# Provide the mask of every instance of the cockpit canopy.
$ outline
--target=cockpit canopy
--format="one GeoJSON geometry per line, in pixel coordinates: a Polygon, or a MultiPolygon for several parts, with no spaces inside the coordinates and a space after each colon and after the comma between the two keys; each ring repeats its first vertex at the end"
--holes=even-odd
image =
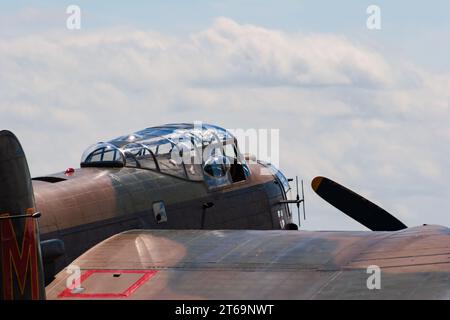
{"type": "Polygon", "coordinates": [[[217,126],[199,123],[187,124],[170,124],[149,128],[105,142],[98,143],[88,148],[84,153],[81,160],[81,167],[129,167],[153,170],[179,177],[199,181],[211,179],[210,183],[220,185],[224,184],[227,179],[235,182],[246,179],[250,174],[249,170],[244,158],[239,151],[236,138],[228,131],[217,126]]]}

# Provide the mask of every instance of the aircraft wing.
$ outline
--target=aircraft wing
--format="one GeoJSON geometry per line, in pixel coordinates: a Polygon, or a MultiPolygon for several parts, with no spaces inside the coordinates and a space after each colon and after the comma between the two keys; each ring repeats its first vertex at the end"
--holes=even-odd
{"type": "Polygon", "coordinates": [[[125,232],[109,238],[85,253],[72,263],[70,274],[64,269],[47,288],[47,299],[367,299],[450,299],[450,229],[438,226],[422,226],[394,232],[320,232],[298,231],[257,231],[157,230],[136,230],[125,232]],[[81,271],[80,284],[67,288],[67,279],[74,280],[77,268],[72,266],[78,266],[81,271]],[[376,272],[367,266],[380,266],[380,289],[374,289],[376,272]]]}

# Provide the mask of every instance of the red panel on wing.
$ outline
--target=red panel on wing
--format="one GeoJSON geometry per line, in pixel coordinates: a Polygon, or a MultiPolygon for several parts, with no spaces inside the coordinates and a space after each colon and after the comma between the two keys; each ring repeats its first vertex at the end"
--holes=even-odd
{"type": "Polygon", "coordinates": [[[158,272],[155,270],[88,270],[80,277],[80,282],[83,292],[74,292],[75,285],[69,288],[67,288],[58,295],[59,298],[95,298],[101,299],[120,298],[125,298],[131,296],[136,290],[158,272]]]}

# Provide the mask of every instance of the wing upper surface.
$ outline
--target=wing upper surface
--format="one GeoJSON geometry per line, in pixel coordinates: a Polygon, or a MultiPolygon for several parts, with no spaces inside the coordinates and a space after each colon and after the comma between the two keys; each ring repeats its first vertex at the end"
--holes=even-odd
{"type": "Polygon", "coordinates": [[[48,298],[119,298],[142,299],[309,299],[426,298],[450,298],[450,229],[437,226],[423,226],[394,232],[320,232],[298,231],[253,231],[231,230],[220,231],[192,230],[141,230],[124,232],[104,241],[81,256],[72,264],[81,267],[84,292],[73,296],[65,286],[68,275],[63,270],[47,289],[48,298]],[[368,290],[366,283],[369,275],[366,268],[371,265],[377,265],[381,268],[382,286],[381,290],[368,290]]]}

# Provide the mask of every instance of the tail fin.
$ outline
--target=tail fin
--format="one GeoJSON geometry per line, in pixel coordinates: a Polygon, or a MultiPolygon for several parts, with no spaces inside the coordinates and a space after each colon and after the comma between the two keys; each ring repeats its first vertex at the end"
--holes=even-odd
{"type": "Polygon", "coordinates": [[[35,202],[29,170],[23,149],[14,134],[8,131],[0,131],[0,300],[31,299],[45,299],[45,290],[37,218],[39,214],[35,212],[35,202]]]}

